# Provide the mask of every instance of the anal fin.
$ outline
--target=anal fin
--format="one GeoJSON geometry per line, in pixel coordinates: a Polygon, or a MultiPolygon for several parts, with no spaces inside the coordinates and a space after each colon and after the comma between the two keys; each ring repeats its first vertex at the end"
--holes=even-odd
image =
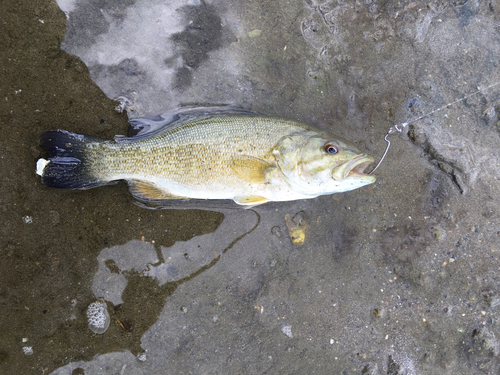
{"type": "Polygon", "coordinates": [[[188,197],[179,196],[171,194],[165,191],[160,189],[151,183],[135,180],[129,180],[128,183],[130,192],[135,198],[141,201],[161,200],[176,199],[188,199],[188,197]]]}

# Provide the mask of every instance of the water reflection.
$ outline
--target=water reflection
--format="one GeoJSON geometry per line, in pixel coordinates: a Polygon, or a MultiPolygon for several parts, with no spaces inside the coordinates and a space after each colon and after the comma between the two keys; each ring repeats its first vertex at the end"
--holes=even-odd
{"type": "MultiPolygon", "coordinates": [[[[213,325],[224,324],[224,314],[236,312],[234,303],[225,301],[224,295],[246,294],[251,307],[245,307],[245,314],[264,313],[264,306],[253,302],[266,283],[265,271],[284,272],[288,255],[283,250],[290,250],[291,240],[287,237],[278,237],[268,224],[277,222],[276,210],[263,210],[266,224],[261,225],[261,215],[255,210],[226,210],[224,220],[215,232],[198,236],[186,241],[179,241],[169,248],[144,241],[132,240],[125,244],[103,249],[97,257],[100,266],[94,276],[92,288],[95,296],[108,302],[113,327],[106,334],[107,347],[98,345],[93,348],[100,354],[90,362],[75,362],[56,370],[53,374],[65,374],[76,369],[82,369],[87,373],[98,373],[104,364],[111,360],[116,368],[138,371],[155,371],[166,366],[164,356],[166,351],[172,355],[200,334],[207,334],[206,324],[213,325]],[[212,291],[206,296],[182,292],[183,284],[187,282],[191,283],[209,271],[212,273],[196,284],[212,291]],[[218,262],[222,262],[222,273],[211,270],[218,262]],[[274,256],[269,260],[269,248],[275,249],[274,256]],[[216,300],[209,302],[211,293],[216,300]],[[229,285],[223,281],[229,279],[229,285]],[[189,342],[182,343],[185,338],[189,342]]],[[[285,325],[282,329],[288,337],[292,337],[289,326],[285,325]]]]}
{"type": "MultiPolygon", "coordinates": [[[[75,2],[58,1],[68,18],[67,31],[61,48],[67,52],[79,56],[88,67],[92,78],[106,94],[109,98],[118,98],[133,118],[164,113],[168,109],[178,107],[181,98],[192,103],[199,102],[207,104],[205,97],[198,92],[198,84],[193,90],[193,77],[200,74],[197,70],[201,67],[211,69],[212,73],[224,70],[225,84],[235,84],[233,75],[238,71],[235,50],[229,43],[236,41],[233,30],[235,21],[230,13],[203,1],[191,0],[182,0],[170,1],[166,4],[162,1],[138,1],[120,4],[109,2],[102,4],[89,0],[75,2]],[[174,90],[186,91],[187,95],[174,95],[174,90]]],[[[222,94],[226,103],[232,102],[236,99],[222,94]]]]}

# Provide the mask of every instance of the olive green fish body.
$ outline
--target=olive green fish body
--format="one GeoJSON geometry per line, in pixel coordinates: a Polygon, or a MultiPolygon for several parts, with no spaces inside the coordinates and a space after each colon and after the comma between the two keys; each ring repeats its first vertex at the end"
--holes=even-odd
{"type": "Polygon", "coordinates": [[[239,204],[254,205],[272,201],[282,201],[309,198],[353,189],[373,182],[375,178],[361,172],[373,159],[337,137],[306,124],[280,118],[256,115],[228,114],[190,117],[134,137],[116,137],[114,141],[105,141],[97,138],[60,131],[53,131],[42,134],[42,145],[49,155],[50,160],[40,159],[37,172],[47,186],[70,188],[88,188],[108,184],[118,180],[127,180],[133,196],[143,201],[161,201],[167,199],[232,199],[239,204]],[[324,149],[331,144],[336,153],[324,149]]]}

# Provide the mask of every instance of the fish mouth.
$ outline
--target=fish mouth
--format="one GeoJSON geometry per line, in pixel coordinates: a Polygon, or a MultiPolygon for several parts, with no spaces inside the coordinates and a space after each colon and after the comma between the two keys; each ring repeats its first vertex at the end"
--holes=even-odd
{"type": "Polygon", "coordinates": [[[368,155],[359,155],[351,160],[342,164],[342,165],[336,168],[332,174],[332,178],[336,180],[341,180],[349,178],[361,179],[366,180],[375,181],[375,177],[365,173],[365,169],[374,162],[374,158],[368,155]]]}
{"type": "Polygon", "coordinates": [[[344,171],[344,178],[354,175],[361,175],[370,176],[364,172],[367,167],[374,162],[374,158],[368,155],[361,155],[348,163],[344,171]]]}

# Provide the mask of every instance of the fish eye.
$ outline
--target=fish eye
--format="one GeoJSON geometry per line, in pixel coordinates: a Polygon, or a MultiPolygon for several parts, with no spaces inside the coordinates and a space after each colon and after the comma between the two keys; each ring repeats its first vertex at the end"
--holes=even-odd
{"type": "Polygon", "coordinates": [[[338,148],[339,147],[332,143],[327,143],[324,147],[325,152],[328,154],[332,155],[337,154],[339,150],[338,148]]]}

